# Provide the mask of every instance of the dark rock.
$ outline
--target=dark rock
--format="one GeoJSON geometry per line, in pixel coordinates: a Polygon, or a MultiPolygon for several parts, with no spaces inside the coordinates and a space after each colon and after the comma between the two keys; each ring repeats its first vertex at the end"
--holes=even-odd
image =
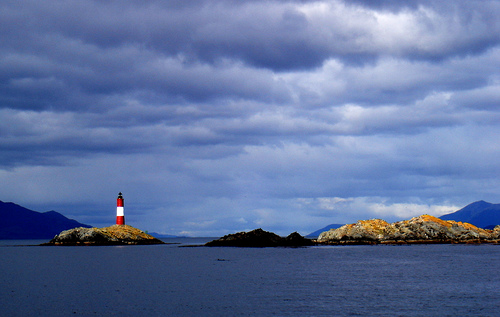
{"type": "Polygon", "coordinates": [[[241,232],[224,236],[221,238],[206,243],[205,246],[221,246],[244,247],[295,247],[313,245],[313,241],[305,238],[296,232],[291,234],[287,237],[283,238],[271,232],[265,231],[259,228],[248,232],[241,232]]]}
{"type": "Polygon", "coordinates": [[[306,238],[302,236],[298,233],[297,232],[293,232],[282,241],[284,242],[282,242],[284,246],[296,247],[305,246],[311,246],[315,244],[311,239],[306,238]]]}
{"type": "Polygon", "coordinates": [[[246,247],[275,247],[280,245],[282,238],[279,236],[273,233],[265,231],[259,228],[248,232],[241,232],[233,234],[226,235],[221,238],[209,242],[204,245],[208,246],[223,246],[246,247]]]}

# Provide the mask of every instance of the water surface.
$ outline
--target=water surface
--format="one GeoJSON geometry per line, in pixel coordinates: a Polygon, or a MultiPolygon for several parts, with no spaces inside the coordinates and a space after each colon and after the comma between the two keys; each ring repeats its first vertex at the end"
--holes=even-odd
{"type": "Polygon", "coordinates": [[[3,316],[186,316],[197,314],[203,316],[458,316],[497,316],[500,308],[500,278],[498,274],[500,255],[500,245],[423,245],[401,246],[328,246],[301,248],[266,248],[182,247],[187,244],[201,244],[204,240],[179,239],[170,245],[81,247],[0,246],[0,301],[3,316]]]}

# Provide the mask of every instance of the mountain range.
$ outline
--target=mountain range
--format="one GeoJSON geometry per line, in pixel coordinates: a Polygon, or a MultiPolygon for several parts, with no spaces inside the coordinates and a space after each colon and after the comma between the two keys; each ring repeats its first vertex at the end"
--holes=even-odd
{"type": "Polygon", "coordinates": [[[489,229],[493,229],[496,225],[500,225],[500,204],[494,204],[486,202],[481,200],[470,204],[459,210],[453,213],[441,216],[440,218],[444,220],[451,220],[465,222],[472,224],[480,228],[489,229]]]}
{"type": "Polygon", "coordinates": [[[62,231],[78,227],[84,227],[91,228],[91,226],[80,223],[76,220],[70,219],[55,211],[41,212],[34,211],[10,202],[4,202],[0,201],[0,239],[51,239],[62,231]]]}

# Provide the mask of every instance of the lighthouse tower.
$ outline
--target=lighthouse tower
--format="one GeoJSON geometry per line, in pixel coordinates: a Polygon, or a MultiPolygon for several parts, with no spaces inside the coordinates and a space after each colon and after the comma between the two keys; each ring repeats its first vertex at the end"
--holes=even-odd
{"type": "Polygon", "coordinates": [[[116,224],[119,225],[123,225],[125,224],[124,213],[124,200],[121,192],[120,192],[117,199],[117,211],[116,224]]]}

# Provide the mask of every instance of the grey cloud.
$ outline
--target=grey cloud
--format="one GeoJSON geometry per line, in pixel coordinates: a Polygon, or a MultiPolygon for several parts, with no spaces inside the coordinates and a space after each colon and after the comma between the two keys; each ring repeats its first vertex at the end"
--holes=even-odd
{"type": "MultiPolygon", "coordinates": [[[[498,42],[494,30],[499,27],[494,20],[480,18],[489,14],[488,3],[473,10],[477,15],[463,18],[465,27],[454,28],[454,14],[465,14],[466,7],[457,6],[451,18],[439,19],[447,12],[435,11],[436,16],[425,12],[402,12],[409,17],[387,16],[395,23],[406,22],[424,34],[382,35],[389,25],[374,30],[377,21],[372,13],[366,10],[360,13],[336,2],[325,6],[325,12],[317,9],[319,2],[293,3],[270,3],[267,10],[261,10],[262,2],[237,3],[233,2],[205,3],[195,9],[191,6],[179,6],[153,2],[146,4],[126,2],[118,7],[112,3],[104,5],[94,2],[65,3],[61,6],[33,3],[22,10],[13,3],[8,3],[4,23],[11,32],[5,34],[2,52],[2,106],[29,109],[97,109],[112,107],[115,97],[135,91],[137,96],[153,97],[157,103],[178,102],[183,100],[200,101],[219,97],[286,102],[289,98],[286,88],[271,79],[274,70],[301,69],[320,66],[330,59],[372,61],[361,69],[369,76],[366,80],[378,82],[377,76],[364,71],[374,66],[372,57],[388,53],[398,58],[429,54],[435,49],[446,58],[456,56],[482,46],[473,42],[485,38],[488,47],[498,42]],[[436,32],[426,32],[427,26],[418,20],[430,18],[436,32]],[[254,70],[244,65],[264,67],[270,70],[254,70]],[[170,41],[171,33],[177,34],[180,42],[170,41]],[[429,47],[428,53],[418,53],[419,49],[429,47]],[[76,10],[80,12],[76,18],[70,14],[76,10]],[[450,43],[440,44],[442,38],[450,43]]],[[[359,91],[352,86],[351,101],[366,102],[386,95],[386,100],[397,98],[397,86],[375,87],[375,91],[359,91]]],[[[432,70],[433,66],[423,66],[432,70]]]]}
{"type": "MultiPolygon", "coordinates": [[[[26,19],[31,22],[26,24],[15,5],[10,15],[18,16],[4,22],[22,26],[19,31],[44,32],[59,36],[62,41],[79,41],[105,49],[119,48],[129,45],[138,45],[163,56],[174,56],[183,55],[189,59],[215,63],[222,58],[241,60],[250,65],[277,70],[310,68],[320,66],[327,58],[338,58],[348,62],[352,60],[370,60],[387,52],[402,56],[412,56],[425,59],[440,59],[455,55],[479,52],[499,42],[495,30],[499,27],[491,13],[495,3],[487,2],[473,7],[462,3],[454,5],[454,13],[448,18],[450,12],[444,12],[433,5],[421,4],[421,12],[416,8],[409,8],[404,12],[410,19],[411,33],[400,36],[384,25],[380,31],[391,31],[381,39],[377,33],[377,17],[367,10],[361,11],[336,1],[327,5],[320,2],[266,2],[266,10],[262,10],[263,2],[198,2],[196,6],[171,6],[169,2],[151,2],[145,3],[127,2],[100,4],[96,2],[68,2],[51,5],[30,3],[26,19]],[[37,29],[26,29],[34,25],[37,29]]],[[[27,45],[11,34],[5,41],[23,47],[27,45]]],[[[395,23],[404,21],[392,15],[395,23]]]]}
{"type": "Polygon", "coordinates": [[[473,89],[460,91],[453,95],[450,102],[462,107],[465,107],[480,110],[484,110],[493,112],[497,112],[500,108],[499,109],[500,101],[500,87],[497,83],[473,89]]]}
{"type": "Polygon", "coordinates": [[[285,232],[293,226],[312,231],[327,223],[377,215],[377,204],[396,209],[416,201],[417,206],[455,206],[479,199],[498,200],[498,136],[499,24],[496,18],[500,9],[496,1],[457,1],[452,4],[435,1],[197,1],[121,1],[1,2],[0,19],[0,181],[4,197],[0,199],[55,209],[58,205],[74,214],[106,224],[106,200],[120,190],[127,192],[131,219],[155,230],[216,234],[262,226],[285,232]],[[329,214],[323,208],[336,199],[346,201],[346,211],[329,214]],[[76,191],[83,206],[73,203],[76,191]],[[143,214],[154,215],[154,222],[144,219],[143,214]]]}

